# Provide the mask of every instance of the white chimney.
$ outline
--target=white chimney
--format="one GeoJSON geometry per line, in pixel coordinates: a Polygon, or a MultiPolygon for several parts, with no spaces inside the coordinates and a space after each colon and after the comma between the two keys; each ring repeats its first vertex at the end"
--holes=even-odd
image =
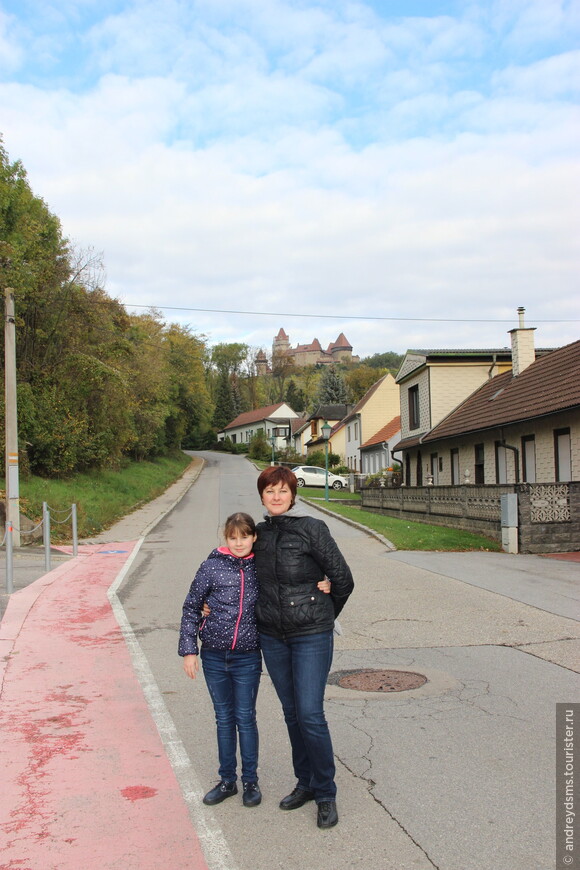
{"type": "Polygon", "coordinates": [[[510,330],[512,351],[512,373],[515,378],[530,365],[535,361],[535,351],[534,336],[535,328],[525,328],[524,321],[525,308],[520,306],[517,310],[519,318],[519,327],[515,329],[510,330]]]}

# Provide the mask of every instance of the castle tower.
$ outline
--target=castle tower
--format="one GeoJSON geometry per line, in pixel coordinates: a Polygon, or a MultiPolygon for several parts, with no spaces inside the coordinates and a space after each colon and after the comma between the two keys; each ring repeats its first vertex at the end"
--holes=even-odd
{"type": "Polygon", "coordinates": [[[272,352],[273,357],[282,355],[288,352],[290,348],[290,342],[288,337],[283,328],[281,328],[273,341],[272,352]]]}

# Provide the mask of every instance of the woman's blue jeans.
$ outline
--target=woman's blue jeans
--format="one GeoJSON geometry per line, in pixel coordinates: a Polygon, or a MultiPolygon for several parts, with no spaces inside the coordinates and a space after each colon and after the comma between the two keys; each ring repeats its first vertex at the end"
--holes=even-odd
{"type": "Polygon", "coordinates": [[[333,632],[329,631],[316,634],[294,637],[283,640],[260,634],[260,642],[265,663],[281,703],[291,743],[293,767],[299,786],[313,791],[317,803],[335,799],[336,794],[334,757],[331,739],[323,708],[324,693],[333,655],[333,632]]]}
{"type": "Polygon", "coordinates": [[[202,647],[201,654],[204,676],[213,703],[216,719],[220,779],[230,782],[237,780],[236,768],[237,734],[239,738],[241,761],[241,778],[243,782],[258,782],[257,772],[259,740],[256,719],[256,702],[262,668],[261,651],[209,650],[202,647]]]}

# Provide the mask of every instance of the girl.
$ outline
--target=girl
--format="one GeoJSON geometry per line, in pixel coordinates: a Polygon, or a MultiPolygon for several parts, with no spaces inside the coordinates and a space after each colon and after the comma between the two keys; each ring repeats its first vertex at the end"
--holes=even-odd
{"type": "Polygon", "coordinates": [[[256,701],[261,673],[261,658],[254,614],[258,588],[252,550],[256,538],[255,523],[247,513],[235,513],[226,520],[224,531],[226,545],[213,550],[199,568],[184,603],[178,651],[182,657],[185,673],[194,680],[198,672],[198,634],[202,643],[201,656],[204,675],[212,700],[216,716],[220,782],[204,796],[203,803],[210,805],[217,804],[238,793],[236,767],[236,729],[239,736],[244,807],[259,806],[262,797],[258,784],[258,732],[256,720],[256,701]],[[209,616],[204,616],[200,611],[205,601],[209,606],[209,616]]]}

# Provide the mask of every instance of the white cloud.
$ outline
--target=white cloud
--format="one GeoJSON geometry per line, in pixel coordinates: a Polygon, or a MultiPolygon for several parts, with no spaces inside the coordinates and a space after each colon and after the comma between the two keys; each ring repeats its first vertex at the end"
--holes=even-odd
{"type": "MultiPolygon", "coordinates": [[[[295,344],[317,336],[325,345],[343,330],[361,355],[413,346],[505,344],[508,325],[367,322],[349,317],[514,318],[517,305],[527,306],[530,320],[554,317],[557,307],[580,319],[576,290],[578,203],[577,110],[560,84],[576,70],[577,54],[563,51],[506,62],[486,53],[491,38],[485,17],[471,4],[464,18],[384,20],[363,3],[285,3],[280,0],[182,2],[128,5],[80,33],[97,81],[84,92],[60,73],[58,83],[25,84],[18,80],[0,85],[0,105],[5,145],[12,159],[22,158],[35,192],[47,201],[74,242],[104,251],[109,292],[133,304],[309,313],[332,312],[344,319],[333,321],[167,312],[167,318],[188,322],[215,339],[269,346],[273,335],[283,325],[295,344]]],[[[515,17],[495,3],[496,26],[513,35],[535,4],[518,3],[515,17]]],[[[560,331],[546,325],[537,343],[561,343],[578,333],[577,324],[560,331]]]]}

